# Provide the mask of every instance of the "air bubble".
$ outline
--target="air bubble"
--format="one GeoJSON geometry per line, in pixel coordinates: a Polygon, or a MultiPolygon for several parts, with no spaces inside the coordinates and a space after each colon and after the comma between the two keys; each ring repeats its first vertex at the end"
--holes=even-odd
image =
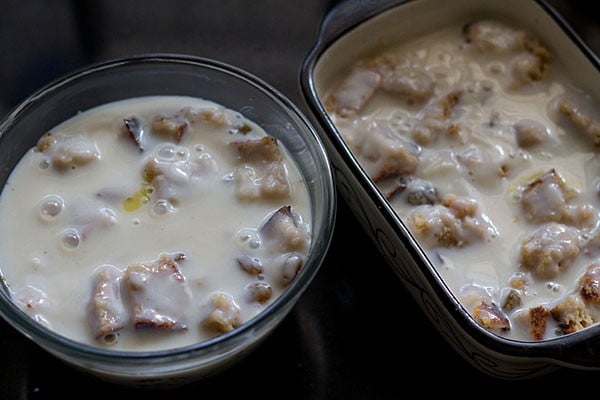
{"type": "Polygon", "coordinates": [[[237,238],[241,243],[242,245],[246,246],[251,249],[256,249],[260,247],[261,243],[259,236],[255,229],[245,228],[240,230],[237,234],[237,238]]]}
{"type": "Polygon", "coordinates": [[[57,195],[49,195],[44,197],[40,203],[39,214],[43,220],[48,221],[55,219],[61,213],[64,208],[64,202],[63,198],[57,195]]]}
{"type": "Polygon", "coordinates": [[[105,223],[108,227],[109,226],[115,225],[117,221],[117,217],[114,211],[109,208],[104,207],[100,209],[100,213],[105,217],[105,223]]]}
{"type": "Polygon", "coordinates": [[[562,332],[561,328],[558,327],[554,329],[554,334],[557,336],[562,336],[563,334],[563,330],[562,332]]]}
{"type": "Polygon", "coordinates": [[[222,179],[226,182],[231,182],[235,181],[235,177],[233,173],[228,173],[224,175],[222,179]]]}
{"type": "Polygon", "coordinates": [[[176,152],[176,154],[179,159],[186,160],[189,158],[189,153],[188,149],[184,148],[178,148],[176,152]]]}
{"type": "Polygon", "coordinates": [[[153,215],[162,216],[174,211],[175,211],[175,207],[169,202],[166,200],[159,200],[155,202],[154,202],[150,210],[153,215]]]}
{"type": "Polygon", "coordinates": [[[43,170],[48,169],[50,165],[50,160],[48,159],[43,159],[39,164],[39,168],[43,170]]]}
{"type": "Polygon", "coordinates": [[[80,236],[79,232],[75,229],[69,229],[65,231],[64,230],[62,237],[62,245],[64,249],[71,250],[76,249],[80,244],[81,239],[80,236]]]}
{"type": "Polygon", "coordinates": [[[39,270],[42,266],[42,260],[38,257],[33,257],[31,260],[31,264],[34,270],[39,270]]]}
{"type": "Polygon", "coordinates": [[[103,338],[104,343],[108,345],[113,345],[117,343],[119,337],[119,333],[117,332],[113,332],[106,334],[103,338]]]}
{"type": "Polygon", "coordinates": [[[168,145],[161,148],[160,149],[157,154],[159,159],[166,160],[172,160],[175,156],[175,150],[173,146],[168,145]]]}
{"type": "Polygon", "coordinates": [[[547,282],[546,286],[551,292],[555,293],[559,293],[560,291],[560,286],[558,283],[552,282],[547,282]]]}

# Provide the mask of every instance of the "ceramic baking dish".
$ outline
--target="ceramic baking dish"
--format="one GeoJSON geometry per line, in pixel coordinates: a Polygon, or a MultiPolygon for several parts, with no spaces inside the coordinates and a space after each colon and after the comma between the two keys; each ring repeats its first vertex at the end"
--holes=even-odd
{"type": "MultiPolygon", "coordinates": [[[[596,324],[576,332],[544,340],[517,340],[499,335],[481,326],[467,310],[436,269],[422,247],[352,151],[326,108],[326,95],[334,83],[358,60],[396,42],[418,37],[463,21],[491,18],[497,18],[525,28],[546,44],[576,86],[583,87],[593,98],[600,99],[600,64],[598,58],[583,42],[553,8],[543,1],[527,0],[489,1],[455,0],[449,8],[447,2],[439,0],[413,0],[372,2],[346,1],[338,4],[323,20],[317,41],[305,59],[300,72],[301,89],[309,110],[320,131],[334,168],[338,190],[402,283],[411,294],[435,327],[454,349],[474,366],[488,375],[506,379],[521,379],[542,375],[563,367],[579,369],[600,369],[600,325],[596,324]]],[[[426,325],[418,329],[430,329],[426,325]]]]}

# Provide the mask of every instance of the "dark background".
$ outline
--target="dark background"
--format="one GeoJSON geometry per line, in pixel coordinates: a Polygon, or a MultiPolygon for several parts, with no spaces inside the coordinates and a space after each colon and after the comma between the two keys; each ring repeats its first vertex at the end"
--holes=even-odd
{"type": "MultiPolygon", "coordinates": [[[[336,226],[332,245],[319,273],[292,312],[261,347],[233,368],[213,378],[176,389],[143,392],[97,381],[56,360],[0,320],[0,399],[59,399],[88,397],[119,399],[141,394],[147,399],[185,397],[206,398],[244,396],[261,399],[384,399],[436,394],[486,397],[491,394],[515,396],[525,389],[537,395],[553,395],[558,386],[587,397],[596,393],[600,372],[563,370],[544,377],[520,381],[493,380],[465,362],[441,337],[425,317],[369,241],[340,196],[336,226]]],[[[95,62],[128,55],[155,52],[188,54],[212,58],[243,68],[268,82],[306,111],[299,89],[298,78],[300,66],[315,40],[322,17],[335,4],[333,0],[277,0],[141,1],[111,0],[89,1],[0,0],[0,118],[6,114],[30,93],[63,74],[95,62]]],[[[594,2],[551,0],[595,52],[600,54],[600,20],[592,10],[594,2]]]]}

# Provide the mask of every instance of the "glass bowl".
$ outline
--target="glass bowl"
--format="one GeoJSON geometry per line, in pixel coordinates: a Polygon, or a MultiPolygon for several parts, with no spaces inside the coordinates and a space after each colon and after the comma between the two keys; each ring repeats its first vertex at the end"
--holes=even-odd
{"type": "Polygon", "coordinates": [[[310,123],[293,103],[267,83],[236,67],[208,59],[184,55],[150,54],[113,60],[89,66],[56,80],[27,98],[6,116],[0,124],[0,180],[4,186],[11,172],[25,153],[34,146],[43,134],[61,122],[85,110],[111,102],[141,96],[172,95],[197,97],[212,101],[239,113],[257,124],[268,134],[279,140],[297,165],[309,194],[311,215],[308,222],[312,235],[306,259],[300,271],[285,290],[257,315],[234,330],[208,340],[172,349],[145,351],[124,351],[84,344],[61,335],[39,323],[22,311],[13,301],[1,267],[0,314],[11,326],[45,350],[74,367],[108,381],[135,386],[167,386],[180,385],[212,375],[233,364],[264,340],[289,313],[317,273],[323,261],[333,233],[336,207],[336,193],[329,161],[319,137],[310,123]]]}

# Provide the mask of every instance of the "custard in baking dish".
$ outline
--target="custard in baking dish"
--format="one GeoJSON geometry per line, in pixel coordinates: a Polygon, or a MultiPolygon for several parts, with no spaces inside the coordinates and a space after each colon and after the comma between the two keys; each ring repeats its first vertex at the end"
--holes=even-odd
{"type": "Polygon", "coordinates": [[[521,340],[542,340],[578,331],[600,321],[600,210],[597,146],[600,142],[600,117],[597,99],[573,83],[547,45],[526,29],[496,19],[466,20],[416,39],[389,45],[357,60],[329,88],[323,100],[328,114],[361,165],[410,230],[453,293],[478,323],[501,336],[521,340]]]}

